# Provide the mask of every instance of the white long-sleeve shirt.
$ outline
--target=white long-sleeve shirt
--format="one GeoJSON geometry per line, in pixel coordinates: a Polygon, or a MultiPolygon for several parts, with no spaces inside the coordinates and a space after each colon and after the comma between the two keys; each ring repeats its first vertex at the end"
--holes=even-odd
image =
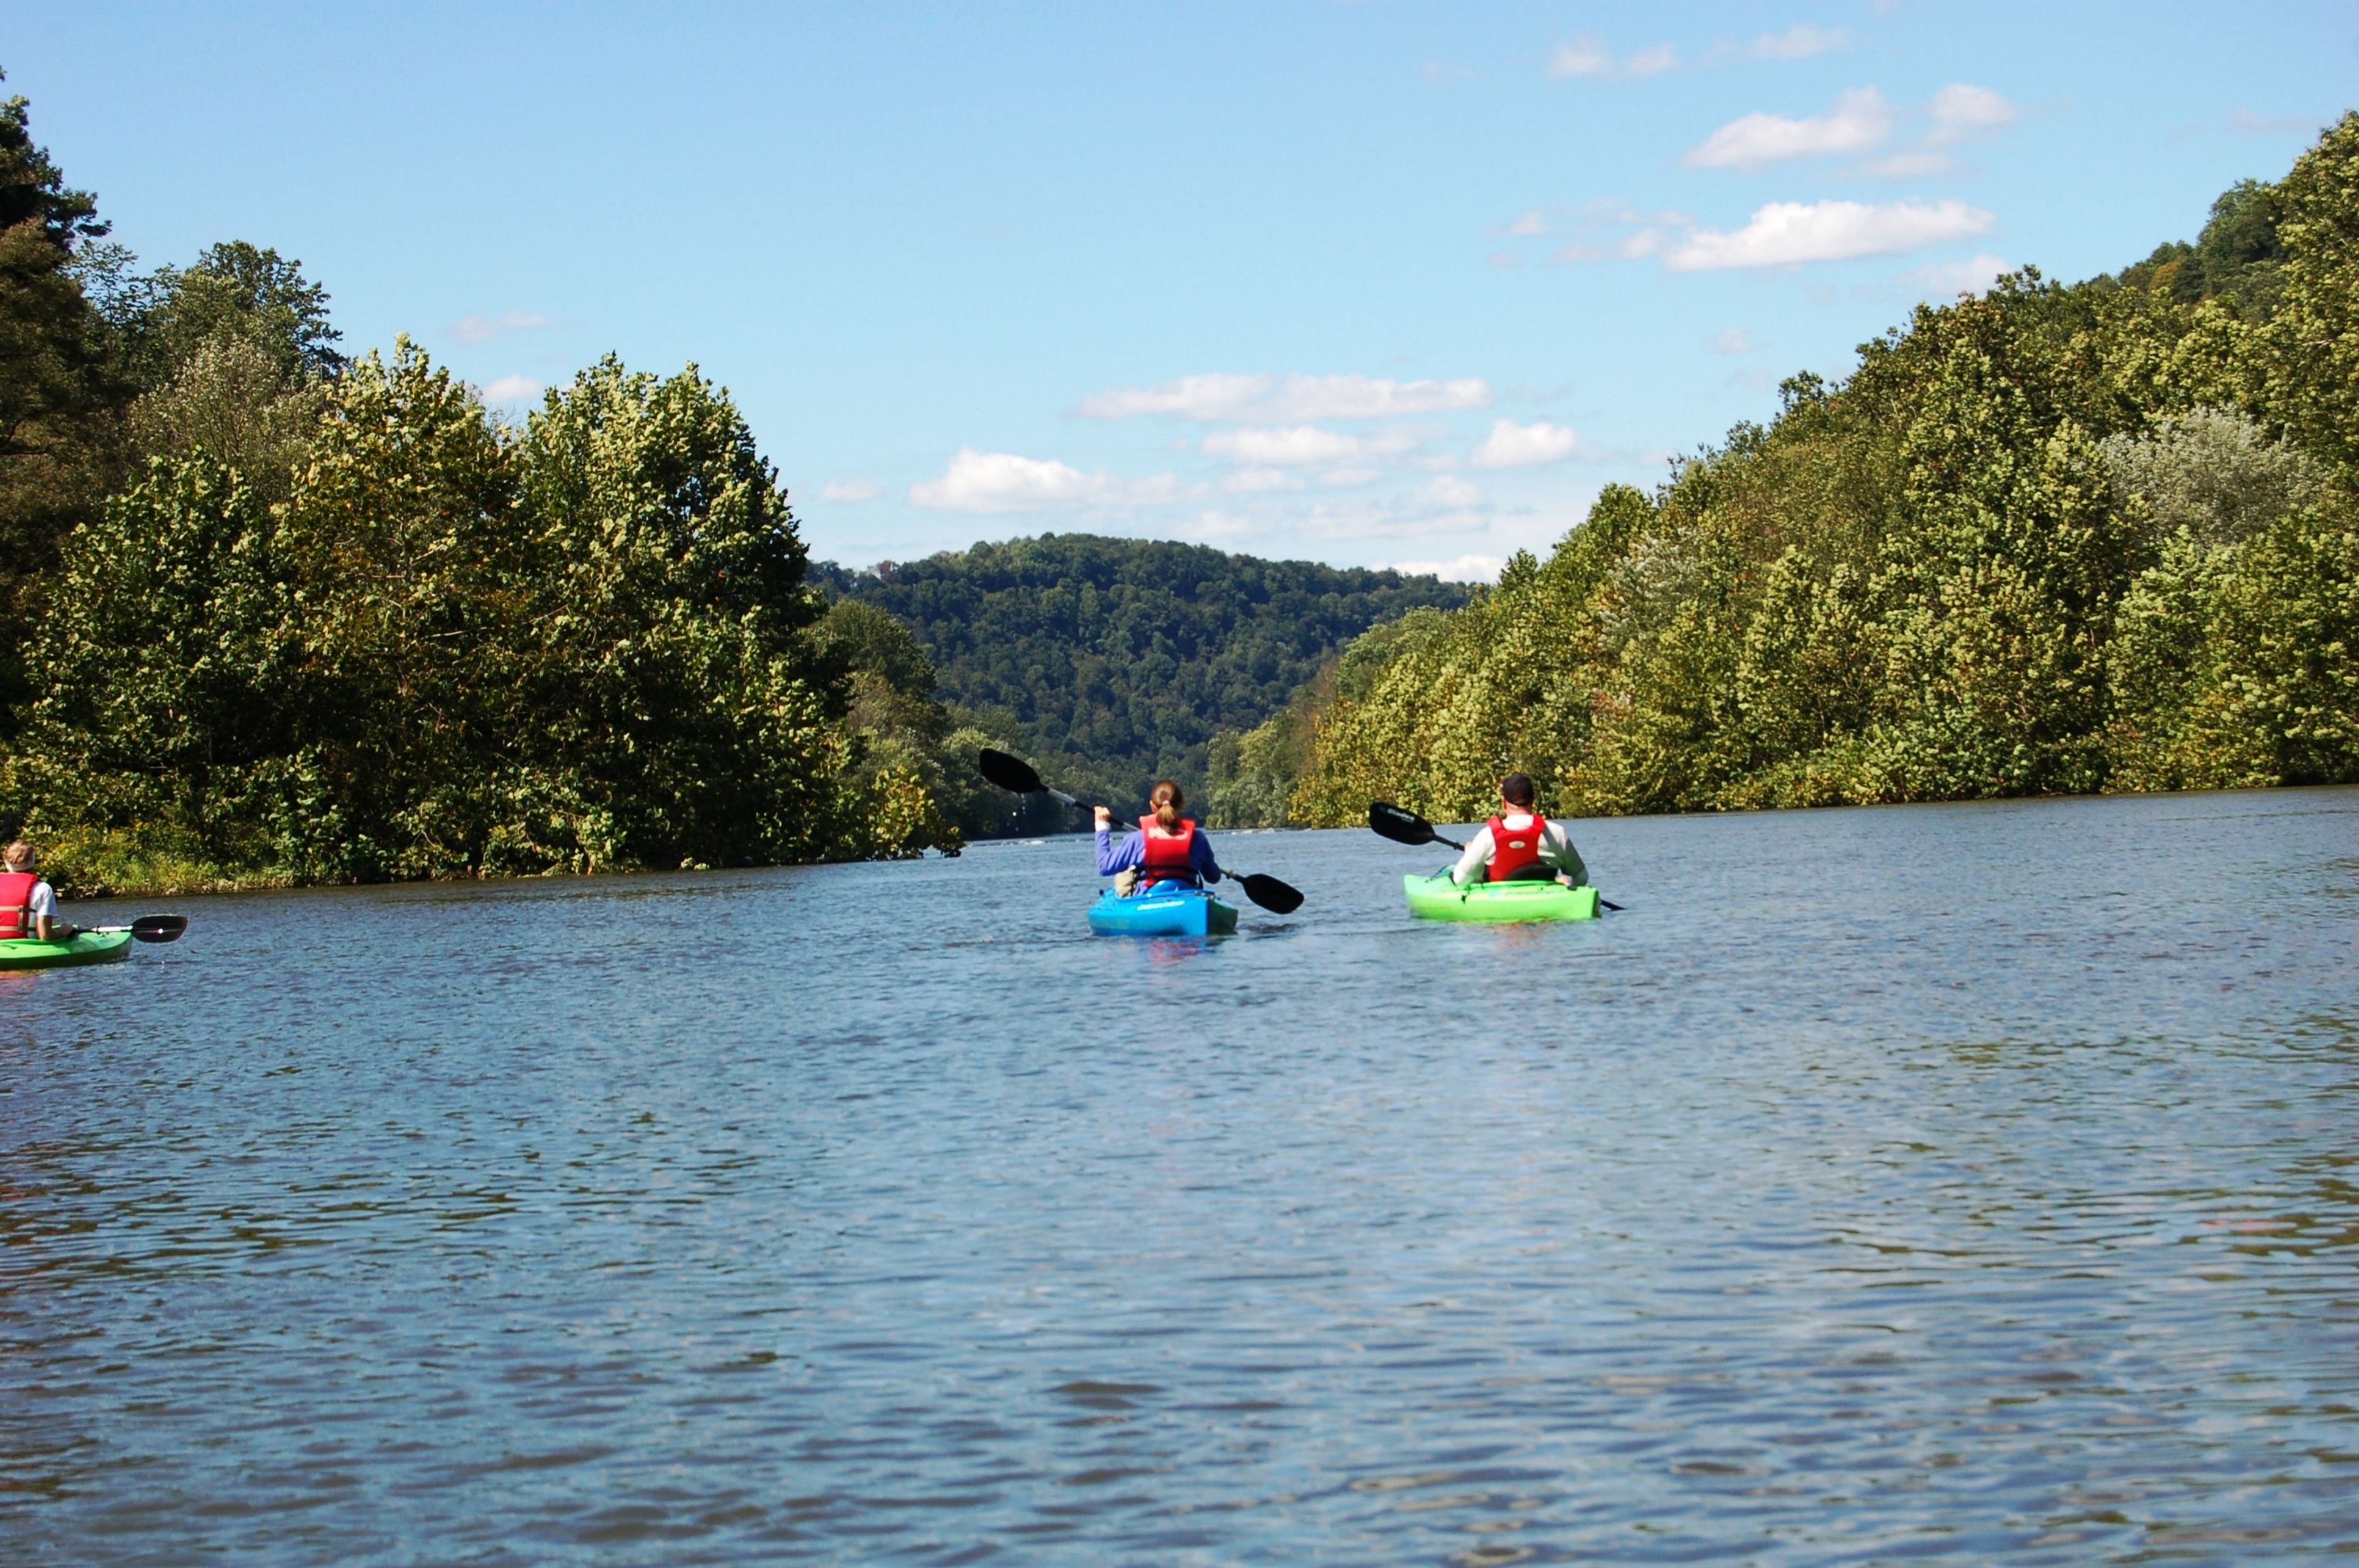
{"type": "MultiPolygon", "coordinates": [[[[1568,876],[1575,887],[1588,882],[1584,863],[1561,826],[1543,820],[1539,857],[1559,872],[1568,876]]],[[[1486,878],[1485,869],[1494,858],[1495,847],[1487,822],[1470,842],[1451,872],[1454,882],[1462,886],[1486,878]]],[[[1511,833],[1527,829],[1535,818],[1527,813],[1508,813],[1500,819],[1511,833]]]]}

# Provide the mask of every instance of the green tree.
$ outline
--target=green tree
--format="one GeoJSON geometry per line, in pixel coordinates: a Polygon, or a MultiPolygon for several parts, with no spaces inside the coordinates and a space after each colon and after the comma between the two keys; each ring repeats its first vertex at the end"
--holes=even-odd
{"type": "MultiPolygon", "coordinates": [[[[27,101],[17,95],[0,104],[0,640],[13,648],[26,647],[38,583],[55,567],[63,539],[76,524],[98,516],[104,490],[115,412],[129,391],[112,373],[72,266],[77,247],[106,232],[91,195],[66,187],[61,171],[31,137],[27,101]]],[[[13,729],[28,694],[23,658],[0,659],[0,738],[13,729]]]]}
{"type": "Polygon", "coordinates": [[[46,682],[9,783],[38,830],[56,838],[60,875],[97,892],[109,878],[84,872],[100,865],[137,881],[202,882],[210,867],[277,864],[307,785],[293,730],[308,705],[298,609],[279,525],[231,470],[201,456],[184,462],[157,461],[94,522],[70,536],[42,628],[46,682]]]}
{"type": "Polygon", "coordinates": [[[472,392],[404,338],[389,361],[370,353],[335,382],[286,509],[288,546],[302,600],[308,656],[321,704],[301,721],[318,753],[325,795],[314,840],[298,852],[304,878],[366,880],[461,874],[477,871],[500,811],[493,782],[520,765],[524,710],[515,627],[527,614],[516,459],[472,392]]]}
{"type": "Polygon", "coordinates": [[[269,356],[286,385],[324,379],[342,372],[347,362],[336,346],[342,336],[331,320],[327,290],[305,276],[299,262],[245,241],[212,244],[187,268],[162,267],[147,284],[141,308],[123,323],[146,384],[159,384],[207,346],[233,340],[269,356]]]}
{"type": "Polygon", "coordinates": [[[532,523],[534,648],[527,674],[536,759],[581,795],[611,837],[600,856],[652,864],[763,862],[865,852],[867,805],[838,798],[842,703],[805,631],[821,615],[822,600],[803,582],[807,556],[784,493],[734,405],[691,369],[666,380],[627,372],[611,356],[549,395],[530,417],[520,449],[524,507],[532,523]]]}
{"type": "MultiPolygon", "coordinates": [[[[1215,736],[1251,729],[1273,714],[1353,635],[1417,604],[1465,602],[1466,589],[1387,572],[1349,571],[1302,562],[1269,562],[1180,544],[1052,534],[856,572],[823,567],[819,573],[834,595],[876,604],[908,626],[939,671],[939,695],[962,719],[1006,737],[998,743],[1028,754],[1069,791],[1140,811],[1154,779],[1169,775],[1199,797],[1215,736]]],[[[1067,825],[1065,816],[1032,814],[1019,818],[1034,828],[1067,825]]]]}

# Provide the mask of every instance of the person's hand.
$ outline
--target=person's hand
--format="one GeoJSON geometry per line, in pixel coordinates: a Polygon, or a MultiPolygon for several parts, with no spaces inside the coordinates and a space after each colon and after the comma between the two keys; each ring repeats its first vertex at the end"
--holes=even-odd
{"type": "Polygon", "coordinates": [[[1109,830],[1113,819],[1110,808],[1103,805],[1099,805],[1093,807],[1095,828],[1100,831],[1109,830]]]}

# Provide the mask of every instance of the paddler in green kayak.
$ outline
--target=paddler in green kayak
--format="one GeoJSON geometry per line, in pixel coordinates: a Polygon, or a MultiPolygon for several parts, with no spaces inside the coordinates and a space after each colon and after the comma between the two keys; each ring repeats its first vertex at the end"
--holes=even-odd
{"type": "Polygon", "coordinates": [[[1094,807],[1096,849],[1099,875],[1114,877],[1115,895],[1128,898],[1141,882],[1175,881],[1200,888],[1220,880],[1223,874],[1215,860],[1208,837],[1180,815],[1185,800],[1180,786],[1169,779],[1157,782],[1150,795],[1151,814],[1139,819],[1137,829],[1116,844],[1111,839],[1112,812],[1103,805],[1094,807]]]}
{"type": "Polygon", "coordinates": [[[33,845],[20,838],[9,843],[0,854],[5,871],[0,871],[0,939],[25,938],[60,943],[70,942],[80,930],[59,917],[57,897],[49,883],[38,873],[38,854],[33,845]]]}
{"type": "Polygon", "coordinates": [[[1500,784],[1501,808],[1469,842],[1451,873],[1454,884],[1463,887],[1474,882],[1552,879],[1566,887],[1582,887],[1588,881],[1585,865],[1564,829],[1536,812],[1534,781],[1519,772],[1507,774],[1500,784]]]}

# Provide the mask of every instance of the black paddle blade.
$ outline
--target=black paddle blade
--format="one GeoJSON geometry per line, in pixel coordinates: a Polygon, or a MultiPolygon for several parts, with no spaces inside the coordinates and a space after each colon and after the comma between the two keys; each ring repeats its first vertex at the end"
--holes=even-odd
{"type": "Polygon", "coordinates": [[[1369,807],[1368,822],[1370,828],[1384,838],[1407,845],[1419,846],[1435,842],[1436,836],[1431,825],[1421,816],[1388,803],[1374,801],[1369,807]]]}
{"type": "Polygon", "coordinates": [[[1022,760],[1008,753],[985,747],[978,752],[978,769],[988,783],[1002,789],[1019,794],[1042,793],[1046,787],[1034,769],[1022,760]]]}
{"type": "Polygon", "coordinates": [[[1302,904],[1303,895],[1291,886],[1273,877],[1261,874],[1245,874],[1236,878],[1248,898],[1258,906],[1280,914],[1291,914],[1302,904]]]}
{"type": "Polygon", "coordinates": [[[168,943],[178,939],[185,931],[189,923],[187,916],[173,914],[138,916],[131,925],[130,931],[135,940],[146,943],[168,943]]]}

